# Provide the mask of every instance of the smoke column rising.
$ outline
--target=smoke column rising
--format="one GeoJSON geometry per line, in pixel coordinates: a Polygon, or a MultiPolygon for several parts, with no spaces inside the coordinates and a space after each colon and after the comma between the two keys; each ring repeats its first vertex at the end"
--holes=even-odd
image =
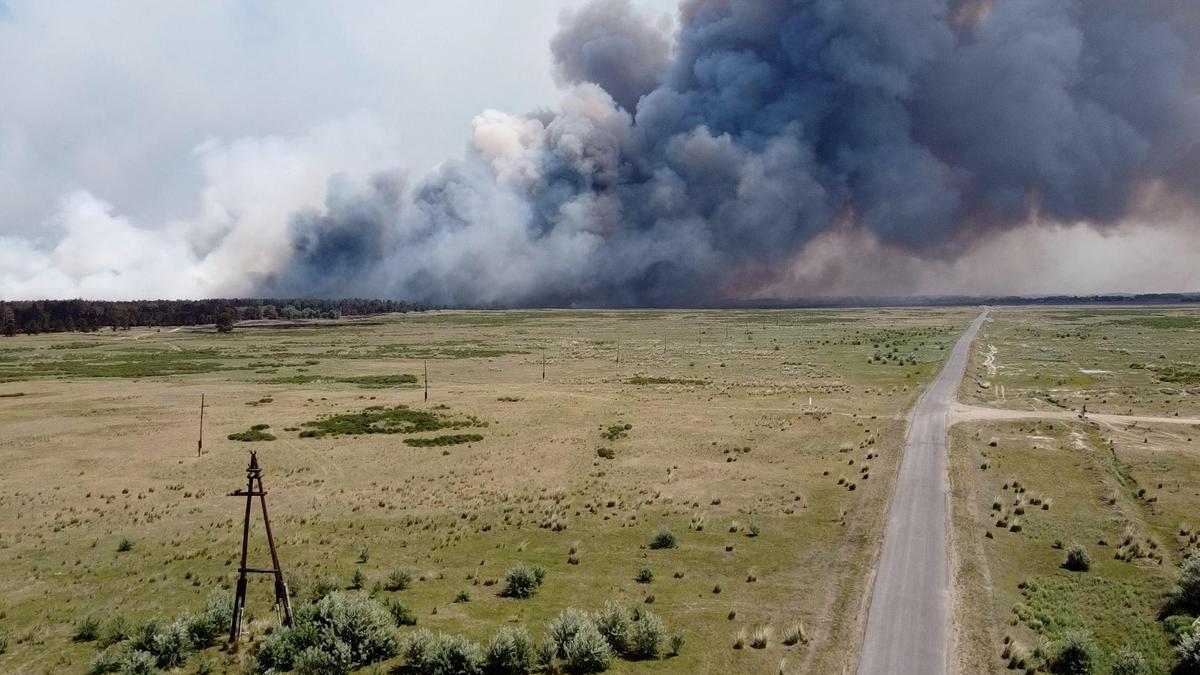
{"type": "Polygon", "coordinates": [[[449,304],[668,306],[698,304],[750,296],[788,277],[812,240],[833,231],[852,231],[887,249],[930,260],[954,260],[985,239],[1034,223],[1112,228],[1136,214],[1144,219],[1158,207],[1146,194],[1193,213],[1200,162],[1200,110],[1194,73],[1199,16],[1161,4],[1116,0],[684,0],[674,33],[637,12],[627,0],[597,0],[564,18],[550,47],[564,96],[556,107],[522,116],[486,110],[474,120],[466,155],[417,180],[381,171],[367,179],[330,178],[322,207],[292,214],[279,236],[260,238],[284,248],[260,253],[266,263],[240,273],[213,274],[211,256],[192,250],[198,276],[261,295],[382,296],[449,304]]]}

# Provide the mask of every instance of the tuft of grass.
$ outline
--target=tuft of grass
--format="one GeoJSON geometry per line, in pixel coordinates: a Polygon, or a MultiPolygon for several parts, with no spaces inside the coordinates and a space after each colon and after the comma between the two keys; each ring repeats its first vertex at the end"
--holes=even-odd
{"type": "Polygon", "coordinates": [[[134,546],[133,542],[127,538],[122,538],[119,542],[117,546],[117,552],[127,552],[132,550],[134,546]]]}
{"type": "Polygon", "coordinates": [[[807,644],[808,638],[806,628],[802,622],[796,622],[789,625],[783,634],[782,641],[783,645],[792,646],[798,644],[807,644]]]}
{"type": "Polygon", "coordinates": [[[773,634],[773,628],[769,625],[763,625],[756,627],[751,633],[749,643],[752,648],[757,649],[765,649],[769,644],[773,634]]]}
{"type": "Polygon", "coordinates": [[[100,621],[92,616],[84,616],[75,623],[74,632],[71,639],[76,642],[90,642],[95,641],[99,638],[101,626],[100,621]]]}
{"type": "Polygon", "coordinates": [[[646,567],[641,567],[635,576],[635,580],[639,583],[646,584],[652,583],[654,579],[654,575],[652,570],[646,567]]]}

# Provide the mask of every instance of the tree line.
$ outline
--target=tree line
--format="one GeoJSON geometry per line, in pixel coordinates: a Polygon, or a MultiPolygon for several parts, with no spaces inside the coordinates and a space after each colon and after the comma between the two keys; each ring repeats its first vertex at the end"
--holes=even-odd
{"type": "Polygon", "coordinates": [[[347,316],[361,316],[397,312],[422,311],[432,307],[400,301],[371,299],[242,299],[112,301],[65,300],[14,301],[0,303],[0,334],[10,336],[20,333],[30,334],[64,332],[92,332],[104,329],[125,330],[135,326],[185,326],[215,324],[222,329],[232,328],[232,321],[270,319],[335,319],[347,316]]]}

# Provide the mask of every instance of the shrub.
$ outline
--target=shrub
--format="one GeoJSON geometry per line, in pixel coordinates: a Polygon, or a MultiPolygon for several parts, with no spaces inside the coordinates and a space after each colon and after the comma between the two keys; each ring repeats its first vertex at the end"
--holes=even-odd
{"type": "Polygon", "coordinates": [[[675,535],[667,527],[661,527],[656,531],[651,540],[650,545],[650,549],[669,549],[676,548],[677,544],[675,535]]]}
{"type": "Polygon", "coordinates": [[[536,657],[538,666],[547,672],[553,672],[555,667],[555,661],[557,657],[557,645],[552,638],[547,637],[538,645],[536,657]]]}
{"type": "MultiPolygon", "coordinates": [[[[283,671],[293,668],[300,655],[310,648],[316,648],[334,657],[349,670],[387,659],[396,654],[398,647],[394,631],[394,620],[392,614],[376,601],[361,595],[334,591],[315,603],[302,607],[297,611],[295,625],[275,632],[259,646],[258,664],[260,671],[283,671]]],[[[309,654],[309,663],[317,664],[316,656],[309,654]]]]}
{"type": "Polygon", "coordinates": [[[525,599],[532,597],[539,589],[545,575],[545,570],[539,566],[531,566],[524,563],[519,563],[507,571],[505,575],[505,584],[504,595],[514,598],[525,599]]]}
{"type": "Polygon", "coordinates": [[[131,649],[135,651],[152,652],[154,639],[161,629],[161,624],[155,619],[151,619],[140,625],[129,635],[131,649]]]}
{"type": "Polygon", "coordinates": [[[158,668],[156,665],[156,658],[151,654],[145,651],[135,650],[122,659],[119,672],[123,675],[152,675],[158,672],[158,668]]]}
{"type": "Polygon", "coordinates": [[[228,595],[219,591],[215,591],[208,596],[203,612],[186,620],[186,631],[194,647],[198,649],[206,648],[216,643],[230,626],[233,615],[233,609],[232,602],[228,595]]]}
{"type": "Polygon", "coordinates": [[[403,647],[403,654],[406,667],[415,672],[421,672],[430,662],[435,641],[433,634],[426,629],[421,629],[409,636],[403,647]]]}
{"type": "Polygon", "coordinates": [[[590,621],[585,621],[566,643],[563,649],[563,659],[568,672],[581,674],[603,672],[608,668],[612,657],[612,653],[606,640],[590,621]]]}
{"type": "Polygon", "coordinates": [[[1147,664],[1143,656],[1139,652],[1135,651],[1128,647],[1124,647],[1115,655],[1111,669],[1111,675],[1143,675],[1147,672],[1147,664]]]}
{"type": "Polygon", "coordinates": [[[615,458],[615,453],[613,449],[606,447],[599,447],[596,452],[598,457],[605,459],[611,459],[615,458]]]}
{"type": "Polygon", "coordinates": [[[528,632],[523,628],[506,627],[499,630],[487,647],[485,672],[491,675],[525,675],[533,671],[535,660],[534,646],[528,632]]]}
{"type": "Polygon", "coordinates": [[[117,552],[126,552],[131,551],[134,545],[132,541],[127,538],[122,538],[119,542],[117,548],[117,552]]]}
{"type": "Polygon", "coordinates": [[[1085,548],[1080,544],[1076,543],[1069,546],[1063,567],[1069,570],[1074,571],[1084,572],[1089,570],[1091,565],[1091,559],[1085,548]]]}
{"type": "Polygon", "coordinates": [[[679,655],[685,642],[685,639],[683,635],[678,633],[672,635],[670,639],[668,655],[673,657],[679,655]]]}
{"type": "Polygon", "coordinates": [[[100,624],[99,620],[91,616],[86,616],[79,619],[76,623],[72,640],[76,642],[91,642],[98,639],[100,631],[100,624]]]}
{"type": "Polygon", "coordinates": [[[1176,653],[1179,660],[1177,672],[1183,675],[1193,675],[1200,674],[1200,629],[1198,631],[1188,636],[1184,637],[1176,647],[1176,653]]]}
{"type": "Polygon", "coordinates": [[[1182,565],[1176,591],[1179,604],[1193,613],[1200,613],[1200,550],[1192,550],[1182,565]]]}
{"type": "Polygon", "coordinates": [[[105,624],[101,632],[99,639],[99,643],[101,647],[108,647],[126,640],[130,634],[129,628],[127,623],[123,616],[118,614],[110,618],[105,624]]]}
{"type": "Polygon", "coordinates": [[[399,627],[416,625],[417,619],[414,612],[401,602],[393,600],[388,600],[385,605],[395,624],[399,627]]]}
{"type": "Polygon", "coordinates": [[[406,589],[411,585],[413,576],[411,572],[406,569],[400,568],[392,571],[388,574],[385,585],[386,590],[391,591],[401,591],[406,589]]]}
{"type": "Polygon", "coordinates": [[[170,669],[182,665],[193,649],[193,645],[187,633],[185,621],[177,621],[156,634],[152,640],[150,653],[155,656],[156,665],[160,668],[170,669]]]}
{"type": "Polygon", "coordinates": [[[460,590],[456,595],[454,599],[454,603],[466,603],[470,602],[471,598],[469,591],[465,590],[460,590]]]}
{"type": "Polygon", "coordinates": [[[341,589],[341,582],[336,576],[328,575],[317,579],[309,589],[310,602],[315,604],[327,596],[341,589]]]}
{"type": "Polygon", "coordinates": [[[654,578],[654,575],[651,569],[643,567],[636,573],[635,579],[638,583],[647,584],[652,582],[654,578]]]}
{"type": "Polygon", "coordinates": [[[657,659],[660,653],[662,644],[665,639],[665,629],[658,617],[647,611],[642,611],[639,619],[631,624],[628,653],[632,658],[641,659],[657,659]]]}
{"type": "Polygon", "coordinates": [[[116,648],[106,648],[98,654],[92,661],[88,669],[88,675],[100,675],[119,672],[123,666],[128,655],[116,648]]]}
{"type": "Polygon", "coordinates": [[[299,675],[344,675],[351,671],[347,663],[349,655],[347,646],[340,642],[336,642],[326,647],[311,646],[304,649],[297,654],[294,660],[293,671],[299,675]]]}
{"type": "Polygon", "coordinates": [[[630,622],[627,610],[610,600],[601,611],[596,613],[594,622],[598,630],[605,638],[613,652],[617,654],[625,654],[629,646],[630,622]]]}
{"type": "Polygon", "coordinates": [[[761,529],[759,525],[755,522],[751,522],[748,527],[747,534],[748,537],[756,537],[760,535],[761,529]]]}
{"type": "Polygon", "coordinates": [[[561,658],[566,658],[566,646],[574,636],[586,626],[591,625],[591,621],[585,613],[573,608],[567,608],[548,623],[548,636],[555,644],[557,656],[561,658]]]}
{"type": "Polygon", "coordinates": [[[1095,672],[1097,658],[1094,640],[1090,633],[1079,630],[1072,630],[1065,633],[1054,656],[1052,664],[1056,672],[1066,675],[1089,675],[1095,672]]]}
{"type": "Polygon", "coordinates": [[[484,661],[482,651],[479,645],[462,637],[442,634],[438,636],[433,642],[426,668],[416,670],[423,675],[479,675],[483,673],[484,661]]]}

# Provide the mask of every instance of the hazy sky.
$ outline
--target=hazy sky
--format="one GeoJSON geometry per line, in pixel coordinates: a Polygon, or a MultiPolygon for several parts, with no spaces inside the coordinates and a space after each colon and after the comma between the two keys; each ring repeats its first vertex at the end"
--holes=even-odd
{"type": "MultiPolygon", "coordinates": [[[[0,233],[34,233],[53,217],[63,197],[83,189],[112,204],[116,211],[143,225],[192,215],[198,207],[204,178],[194,150],[213,140],[295,136],[358,116],[378,124],[398,150],[388,158],[399,168],[424,169],[463,152],[473,116],[490,107],[518,114],[555,103],[558,96],[551,75],[550,40],[562,9],[579,7],[581,0],[471,0],[336,2],[245,0],[62,1],[0,0],[0,228],[0,233]]],[[[637,0],[638,6],[673,15],[675,0],[637,0]]]]}
{"type": "Polygon", "coordinates": [[[1200,131],[1196,37],[1200,14],[1164,0],[1146,4],[1159,22],[1129,20],[1127,0],[1042,0],[951,0],[950,7],[972,8],[973,34],[937,0],[789,4],[783,0],[691,0],[690,14],[679,15],[678,0],[196,1],[0,0],[0,299],[55,297],[131,298],[277,293],[358,294],[483,303],[708,301],[727,296],[936,293],[1056,293],[1200,291],[1200,232],[1195,215],[1200,131]],[[810,49],[815,78],[778,79],[780,40],[810,49]],[[608,200],[608,161],[644,165],[653,177],[608,200]],[[851,123],[812,83],[821,79],[851,102],[867,90],[880,104],[851,123]],[[711,194],[726,200],[702,214],[641,197],[701,203],[711,194]],[[771,102],[807,119],[788,126],[754,106],[771,102]],[[1170,125],[1130,102],[1168,99],[1170,125]],[[1018,202],[1039,189],[1054,220],[1018,202]],[[576,172],[569,196],[554,182],[565,167],[576,172]],[[817,156],[833,141],[848,148],[835,160],[817,156]],[[741,44],[769,45],[752,56],[738,53],[741,44]],[[654,216],[632,213],[640,202],[653,203],[654,216]],[[681,54],[678,29],[692,36],[681,54]],[[796,40],[793,23],[813,32],[796,40]],[[794,206],[787,222],[772,219],[794,206]]]}

